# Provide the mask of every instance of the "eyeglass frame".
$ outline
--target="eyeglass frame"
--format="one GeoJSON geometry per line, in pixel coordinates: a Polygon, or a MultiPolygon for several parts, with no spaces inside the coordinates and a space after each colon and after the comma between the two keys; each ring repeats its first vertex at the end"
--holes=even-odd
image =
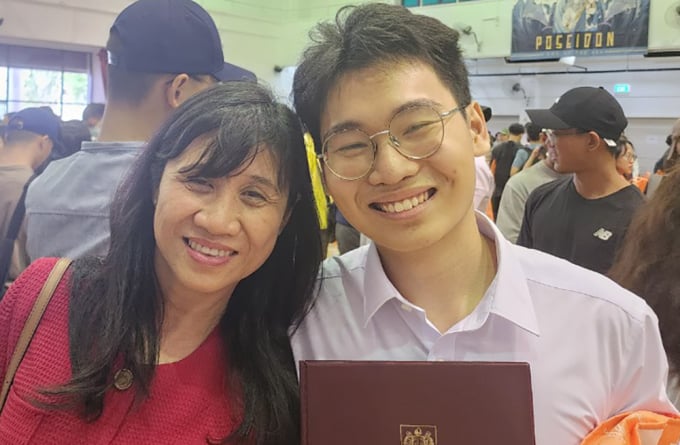
{"type": "Polygon", "coordinates": [[[417,104],[400,110],[391,117],[388,128],[370,135],[359,128],[348,128],[332,132],[326,136],[322,144],[321,153],[316,155],[318,163],[323,162],[333,175],[343,180],[349,181],[353,181],[361,179],[367,176],[373,171],[378,148],[377,144],[373,139],[384,134],[388,134],[388,143],[400,154],[406,158],[412,160],[420,160],[428,158],[434,155],[441,147],[445,133],[444,119],[451,117],[456,112],[464,113],[465,108],[470,104],[460,105],[446,112],[438,112],[432,105],[420,104],[417,104]],[[442,133],[440,141],[432,151],[425,155],[419,156],[412,156],[401,151],[398,146],[400,141],[390,132],[391,124],[397,115],[416,108],[428,108],[435,112],[439,117],[442,128],[442,133]],[[336,135],[348,131],[358,131],[366,136],[371,143],[373,148],[373,155],[371,163],[366,172],[360,176],[352,178],[343,176],[334,171],[327,162],[327,142],[336,135]]]}
{"type": "Polygon", "coordinates": [[[590,130],[585,130],[580,128],[576,128],[564,129],[542,129],[542,131],[546,136],[547,139],[554,142],[558,137],[565,136],[573,135],[586,134],[590,132],[590,130]],[[564,132],[562,133],[555,133],[557,132],[564,132]]]}

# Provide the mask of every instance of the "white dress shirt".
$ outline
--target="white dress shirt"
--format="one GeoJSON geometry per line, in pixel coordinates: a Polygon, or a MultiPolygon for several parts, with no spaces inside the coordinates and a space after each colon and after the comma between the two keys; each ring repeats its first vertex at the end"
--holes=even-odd
{"type": "Polygon", "coordinates": [[[292,338],[295,360],[381,360],[519,361],[530,363],[533,391],[536,444],[576,445],[599,423],[620,412],[641,409],[663,412],[676,412],[666,395],[667,362],[661,341],[656,316],[644,301],[603,276],[547,254],[510,244],[486,217],[477,213],[479,230],[496,243],[498,269],[494,280],[473,312],[442,334],[427,320],[424,310],[407,301],[386,277],[373,242],[340,257],[329,258],[324,264],[322,285],[316,303],[292,338]]]}
{"type": "Polygon", "coordinates": [[[475,157],[475,176],[476,174],[475,189],[473,199],[474,208],[482,212],[485,212],[492,195],[495,188],[495,183],[493,175],[488,164],[485,156],[475,157]]]}

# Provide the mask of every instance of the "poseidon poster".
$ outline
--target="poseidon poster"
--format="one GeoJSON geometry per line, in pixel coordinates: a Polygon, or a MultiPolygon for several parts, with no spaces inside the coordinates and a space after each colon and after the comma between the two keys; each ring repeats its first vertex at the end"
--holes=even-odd
{"type": "Polygon", "coordinates": [[[513,10],[512,27],[512,43],[511,60],[526,60],[560,58],[566,56],[586,56],[619,53],[634,53],[645,52],[647,48],[649,19],[649,0],[516,0],[513,10]]]}

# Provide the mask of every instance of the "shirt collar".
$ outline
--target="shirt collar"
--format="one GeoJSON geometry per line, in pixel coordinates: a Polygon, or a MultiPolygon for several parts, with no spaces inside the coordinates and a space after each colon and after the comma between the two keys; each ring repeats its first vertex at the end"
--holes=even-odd
{"type": "Polygon", "coordinates": [[[364,327],[368,324],[377,311],[389,300],[396,298],[405,300],[387,277],[382,265],[375,243],[371,241],[366,255],[365,264],[365,270],[363,287],[364,303],[364,327]]]}
{"type": "Polygon", "coordinates": [[[85,151],[108,150],[137,150],[142,147],[146,144],[146,142],[140,141],[130,141],[110,142],[88,141],[84,141],[81,145],[81,150],[85,151]]]}
{"type": "MultiPolygon", "coordinates": [[[[533,303],[519,259],[515,256],[513,250],[517,248],[504,238],[500,232],[488,218],[480,212],[476,212],[477,225],[482,234],[495,242],[498,265],[496,276],[487,292],[475,311],[482,311],[494,314],[505,319],[523,329],[536,335],[541,335],[533,303]]],[[[366,326],[381,307],[390,300],[395,299],[411,305],[399,292],[386,276],[375,244],[371,241],[365,260],[365,272],[363,285],[364,305],[364,326],[366,326]]]]}
{"type": "Polygon", "coordinates": [[[519,248],[508,241],[488,218],[488,217],[480,212],[476,212],[476,217],[479,230],[485,236],[494,241],[496,247],[497,261],[497,269],[496,276],[485,298],[493,298],[489,311],[494,314],[506,319],[521,328],[536,335],[540,335],[539,325],[530,292],[527,283],[527,279],[522,268],[520,259],[516,256],[515,251],[519,248]]]}

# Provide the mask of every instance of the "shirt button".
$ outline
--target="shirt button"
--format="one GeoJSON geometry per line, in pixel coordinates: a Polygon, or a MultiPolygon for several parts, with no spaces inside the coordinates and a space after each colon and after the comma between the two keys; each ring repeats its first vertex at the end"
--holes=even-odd
{"type": "Polygon", "coordinates": [[[120,391],[124,391],[128,389],[132,386],[133,380],[133,374],[129,369],[123,368],[116,372],[114,376],[114,387],[120,391]]]}
{"type": "Polygon", "coordinates": [[[402,309],[408,312],[409,312],[413,309],[410,306],[404,303],[402,303],[401,306],[402,309]]]}

